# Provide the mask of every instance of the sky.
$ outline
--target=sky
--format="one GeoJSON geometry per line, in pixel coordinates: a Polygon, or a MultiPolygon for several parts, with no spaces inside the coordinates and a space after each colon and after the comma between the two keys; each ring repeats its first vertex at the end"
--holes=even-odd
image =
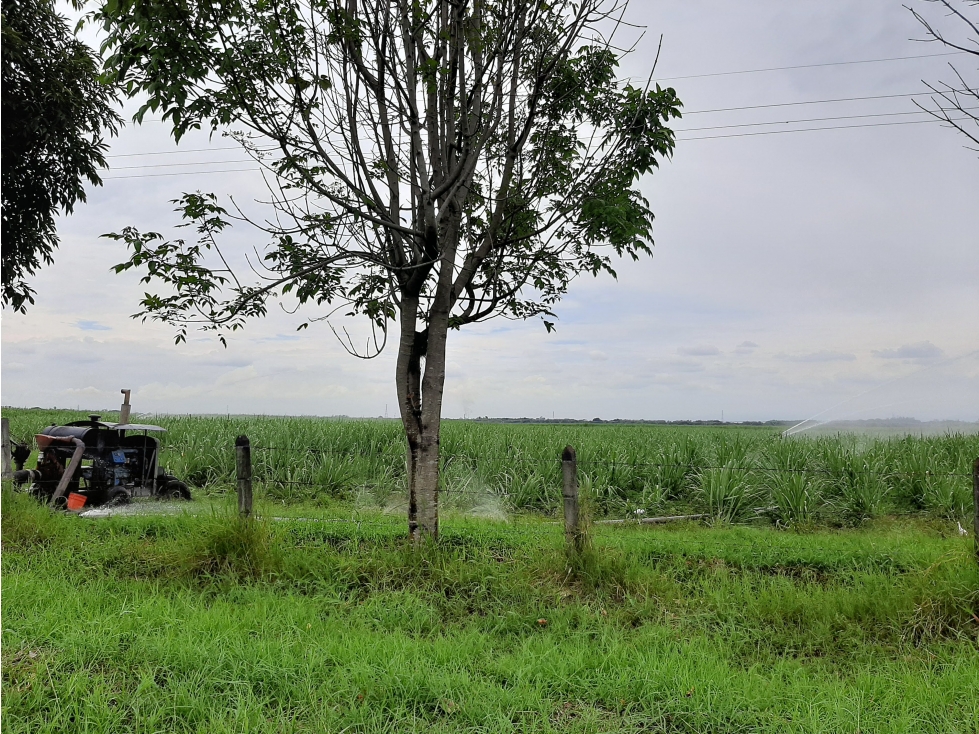
{"type": "MultiPolygon", "coordinates": [[[[944,48],[909,40],[923,35],[902,2],[819,0],[633,2],[626,19],[647,29],[621,71],[637,78],[648,74],[662,33],[662,50],[655,78],[676,89],[684,107],[675,155],[639,185],[656,213],[654,258],[617,264],[618,278],[577,279],[557,311],[557,331],[548,335],[540,321],[493,321],[449,335],[445,417],[503,417],[766,420],[810,417],[979,420],[979,155],[965,147],[965,138],[917,113],[913,99],[927,102],[923,81],[954,80],[949,61],[979,84],[975,60],[958,55],[852,64],[848,62],[943,53],[944,48]],[[870,96],[879,99],[798,104],[870,96]]],[[[176,147],[161,122],[128,126],[112,143],[110,172],[73,215],[59,220],[61,243],[55,262],[36,277],[37,303],[26,315],[2,312],[0,399],[4,405],[101,409],[119,406],[121,388],[132,389],[135,412],[396,416],[393,348],[370,362],[347,355],[325,322],[296,333],[303,316],[276,309],[222,346],[212,337],[198,334],[175,346],[172,327],[131,319],[144,289],[135,273],[113,274],[109,268],[127,257],[124,246],[99,236],[128,226],[174,234],[171,201],[184,191],[207,190],[243,203],[262,198],[265,184],[228,139],[191,134],[176,147]]],[[[231,239],[242,252],[262,243],[257,234],[239,226],[231,239]]]]}

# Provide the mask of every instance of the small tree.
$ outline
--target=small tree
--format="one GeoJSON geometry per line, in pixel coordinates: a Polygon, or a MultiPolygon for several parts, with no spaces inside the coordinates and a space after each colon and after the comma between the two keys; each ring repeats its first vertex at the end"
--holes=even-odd
{"type": "Polygon", "coordinates": [[[121,119],[111,107],[116,92],[99,81],[99,62],[88,47],[74,36],[66,19],[55,12],[53,0],[3,0],[2,7],[2,278],[2,304],[23,313],[36,295],[27,280],[44,264],[51,264],[58,241],[54,217],[58,211],[71,212],[76,202],[86,200],[84,181],[100,186],[99,169],[105,167],[106,136],[116,133],[121,119]]]}
{"type": "MultiPolygon", "coordinates": [[[[936,6],[952,23],[945,22],[943,27],[931,18],[931,14],[909,6],[905,6],[926,31],[924,42],[938,43],[947,48],[973,55],[974,59],[979,59],[979,0],[921,0],[936,6]]],[[[955,64],[949,63],[950,68],[956,79],[955,83],[939,82],[935,84],[924,82],[933,94],[931,98],[932,106],[927,107],[915,101],[921,109],[955,128],[974,143],[979,145],[979,115],[975,112],[979,97],[979,78],[970,83],[955,64]]]]}
{"type": "MultiPolygon", "coordinates": [[[[227,127],[267,173],[275,216],[256,224],[271,238],[263,255],[266,279],[247,283],[230,270],[217,242],[230,217],[211,194],[186,194],[176,203],[187,224],[196,223],[199,240],[189,243],[131,229],[110,236],[127,241],[134,254],[116,269],[148,268],[143,281],[157,280],[172,289],[168,295],[146,295],[139,315],[177,325],[179,342],[191,325],[223,332],[241,328],[248,317],[264,315],[270,299],[286,297],[367,317],[376,335],[367,357],[383,348],[390,324],[398,321],[397,394],[408,446],[409,528],[413,538],[437,534],[440,423],[448,331],[497,316],[523,319],[539,316],[550,331],[553,307],[578,273],[614,273],[610,255],[650,255],[652,212],[634,184],[673,151],[674,134],[663,124],[680,113],[674,90],[617,81],[618,58],[612,43],[625,3],[595,0],[326,0],[308,5],[289,0],[163,3],[116,0],[98,12],[108,34],[108,67],[130,92],[149,95],[139,114],[160,109],[178,139],[189,129],[227,127]]],[[[349,335],[342,343],[356,353],[349,335]]]]}

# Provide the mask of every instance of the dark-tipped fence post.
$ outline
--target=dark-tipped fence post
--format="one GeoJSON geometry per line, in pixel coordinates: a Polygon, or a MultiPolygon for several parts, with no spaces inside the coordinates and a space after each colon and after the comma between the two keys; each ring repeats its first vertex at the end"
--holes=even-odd
{"type": "Polygon", "coordinates": [[[974,510],[973,533],[975,553],[977,561],[979,563],[979,457],[977,457],[973,464],[973,490],[974,510]]]}
{"type": "Polygon", "coordinates": [[[8,479],[12,477],[12,454],[9,424],[9,419],[3,417],[0,421],[0,434],[2,434],[2,479],[8,479]]]}
{"type": "Polygon", "coordinates": [[[579,486],[577,474],[576,450],[570,445],[565,447],[562,456],[563,497],[566,543],[569,550],[578,553],[582,550],[583,539],[580,526],[579,495],[579,486]]]}
{"type": "Polygon", "coordinates": [[[247,436],[242,435],[237,438],[235,443],[236,451],[236,467],[238,504],[239,514],[243,517],[251,516],[253,495],[252,488],[252,473],[250,449],[250,442],[247,436]]]}

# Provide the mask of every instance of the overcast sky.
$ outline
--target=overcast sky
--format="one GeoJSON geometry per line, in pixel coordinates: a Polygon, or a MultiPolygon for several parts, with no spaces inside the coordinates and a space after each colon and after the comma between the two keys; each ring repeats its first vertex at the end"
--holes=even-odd
{"type": "MultiPolygon", "coordinates": [[[[493,322],[450,335],[444,415],[749,420],[806,417],[828,409],[827,418],[912,416],[923,419],[979,420],[979,160],[960,135],[917,114],[911,95],[924,89],[922,81],[953,80],[949,61],[978,81],[975,58],[951,56],[718,75],[727,72],[941,53],[942,48],[908,40],[922,34],[899,0],[703,2],[633,2],[629,19],[649,29],[622,71],[638,75],[649,69],[660,33],[665,37],[657,76],[676,88],[685,108],[675,156],[641,184],[656,214],[654,259],[620,264],[618,279],[577,280],[560,308],[557,333],[546,334],[541,322],[493,322]],[[711,109],[904,94],[878,99],[715,112],[711,109]],[[851,128],[788,133],[799,128],[851,126],[851,128]]],[[[175,148],[161,123],[130,126],[112,143],[112,171],[74,215],[58,223],[62,243],[55,262],[35,280],[39,302],[25,315],[2,313],[2,401],[5,406],[117,407],[120,388],[132,388],[135,411],[263,413],[368,416],[395,415],[394,350],[369,363],[347,356],[325,323],[296,334],[302,316],[277,312],[234,336],[226,350],[208,336],[175,347],[170,327],[130,320],[142,291],[135,274],[112,275],[108,268],[127,257],[122,245],[98,237],[127,225],[167,232],[175,221],[169,202],[183,191],[208,190],[244,201],[262,196],[263,183],[235,151],[228,140],[190,135],[175,148]]],[[[233,234],[242,249],[262,242],[244,227],[233,234]]]]}

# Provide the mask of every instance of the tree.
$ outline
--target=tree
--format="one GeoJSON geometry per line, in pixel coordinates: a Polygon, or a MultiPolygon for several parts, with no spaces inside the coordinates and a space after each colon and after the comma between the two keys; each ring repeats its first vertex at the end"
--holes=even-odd
{"type": "Polygon", "coordinates": [[[395,382],[408,448],[409,530],[415,540],[438,533],[439,437],[448,331],[494,317],[542,318],[548,331],[554,327],[552,309],[579,273],[614,273],[611,257],[650,255],[652,214],[635,183],[673,151],[674,134],[663,124],[680,113],[674,90],[619,82],[613,39],[625,3],[591,0],[326,0],[308,5],[289,0],[159,3],[142,0],[115,0],[102,6],[109,68],[130,93],[149,96],[139,114],[159,109],[178,139],[189,129],[227,127],[267,173],[274,215],[259,223],[220,207],[214,194],[185,194],[177,203],[187,226],[196,225],[199,239],[192,243],[130,228],[110,236],[127,241],[133,255],[116,269],[146,268],[144,282],[159,281],[170,293],[146,295],[138,315],[174,324],[182,341],[190,326],[232,332],[266,311],[270,298],[288,299],[366,317],[375,333],[367,353],[358,352],[348,333],[341,339],[349,351],[368,358],[382,349],[394,321],[400,328],[395,382]],[[252,222],[269,237],[257,278],[247,282],[230,268],[217,240],[234,217],[252,222]]]}
{"type": "Polygon", "coordinates": [[[100,186],[99,169],[105,166],[106,136],[117,133],[121,119],[111,107],[116,98],[113,90],[99,81],[100,65],[91,50],[73,35],[66,19],[55,12],[53,0],[2,0],[2,304],[24,313],[36,294],[27,281],[43,263],[51,265],[58,242],[54,216],[59,210],[70,214],[76,202],[86,200],[84,181],[100,186]]]}
{"type": "MultiPolygon", "coordinates": [[[[915,101],[920,108],[940,120],[949,124],[979,146],[979,116],[975,111],[979,96],[979,84],[973,82],[971,86],[955,64],[949,63],[950,67],[956,79],[955,83],[939,82],[935,84],[924,82],[932,92],[931,102],[933,106],[927,107],[915,101]]],[[[909,6],[905,6],[925,29],[926,35],[924,42],[939,43],[948,49],[963,52],[979,58],[979,12],[973,18],[969,17],[969,7],[979,10],[979,0],[921,0],[939,7],[947,18],[951,18],[954,27],[948,30],[943,29],[933,20],[909,6]]]]}

